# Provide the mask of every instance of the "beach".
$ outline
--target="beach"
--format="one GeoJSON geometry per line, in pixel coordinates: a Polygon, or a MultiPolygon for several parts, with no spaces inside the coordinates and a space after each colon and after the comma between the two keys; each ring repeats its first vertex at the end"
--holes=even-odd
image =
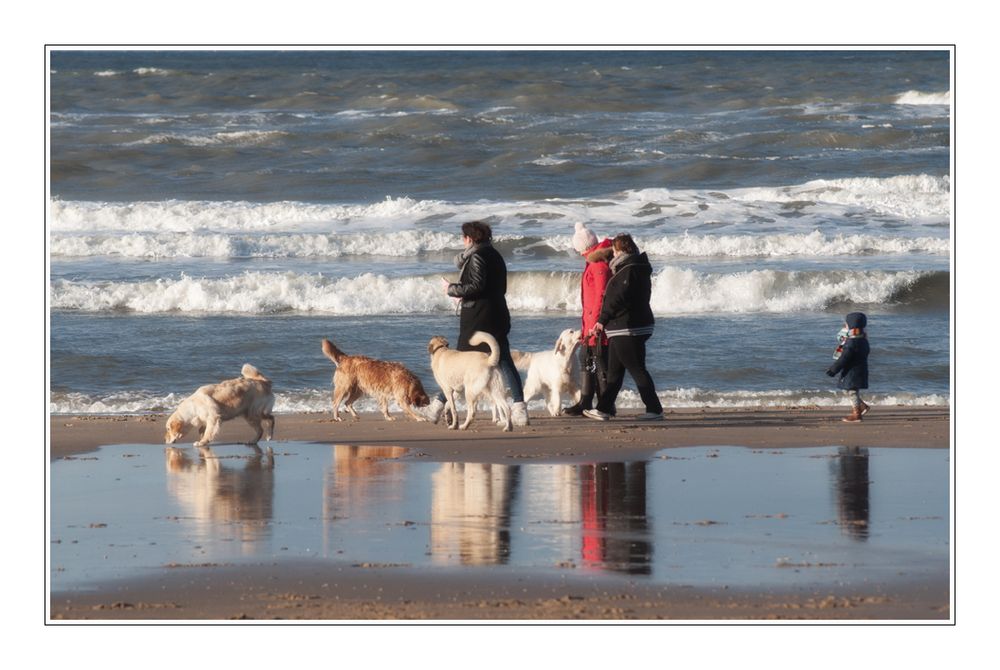
{"type": "MultiPolygon", "coordinates": [[[[635,578],[607,578],[571,568],[552,574],[507,572],[482,566],[431,572],[406,564],[322,561],[278,554],[256,563],[168,565],[143,577],[108,582],[80,591],[51,591],[51,620],[394,620],[634,619],[639,620],[949,620],[949,580],[901,579],[840,587],[827,584],[748,588],[672,585],[635,578]]],[[[842,424],[840,410],[785,408],[746,410],[669,410],[663,423],[644,424],[621,417],[607,423],[564,417],[533,417],[531,425],[506,435],[481,416],[468,431],[449,431],[442,426],[363,415],[359,421],[333,422],[329,414],[278,414],[272,450],[279,468],[288,443],[314,442],[376,449],[372,453],[437,462],[529,464],[639,461],[681,453],[688,446],[710,446],[772,453],[832,445],[868,450],[897,449],[948,449],[951,424],[947,408],[876,407],[861,425],[842,424]]],[[[127,444],[132,451],[162,451],[163,416],[65,416],[51,417],[51,460],[84,459],[102,445],[127,444]]],[[[250,438],[249,428],[237,421],[224,424],[223,442],[250,438]]],[[[817,569],[811,566],[793,566],[796,572],[817,569]]]]}

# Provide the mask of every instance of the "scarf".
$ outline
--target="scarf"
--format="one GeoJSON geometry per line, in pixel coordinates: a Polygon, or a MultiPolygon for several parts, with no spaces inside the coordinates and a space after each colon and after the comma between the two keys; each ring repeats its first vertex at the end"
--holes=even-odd
{"type": "Polygon", "coordinates": [[[461,272],[471,256],[478,251],[492,245],[489,241],[472,245],[464,250],[455,257],[455,264],[461,272]]]}
{"type": "Polygon", "coordinates": [[[625,253],[621,253],[610,260],[609,265],[612,275],[616,274],[618,269],[628,260],[632,258],[634,254],[625,253]]]}
{"type": "Polygon", "coordinates": [[[842,328],[838,333],[838,344],[833,355],[833,359],[837,360],[841,357],[845,343],[849,339],[866,338],[867,336],[863,328],[858,328],[850,329],[846,328],[842,328]]]}

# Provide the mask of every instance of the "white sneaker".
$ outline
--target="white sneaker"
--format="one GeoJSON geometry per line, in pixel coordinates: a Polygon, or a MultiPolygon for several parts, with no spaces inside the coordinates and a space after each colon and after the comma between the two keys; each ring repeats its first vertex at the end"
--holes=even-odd
{"type": "Polygon", "coordinates": [[[610,421],[611,415],[596,409],[588,409],[583,411],[583,416],[593,419],[601,421],[610,421]]]}
{"type": "Polygon", "coordinates": [[[514,426],[527,426],[530,424],[526,402],[514,402],[511,408],[511,419],[514,426]]]}
{"type": "Polygon", "coordinates": [[[440,420],[445,408],[445,403],[439,398],[435,397],[429,406],[421,410],[422,412],[432,423],[437,424],[440,420]]]}
{"type": "Polygon", "coordinates": [[[665,419],[662,413],[651,413],[647,412],[647,413],[642,414],[635,417],[635,420],[642,421],[661,421],[665,419]]]}

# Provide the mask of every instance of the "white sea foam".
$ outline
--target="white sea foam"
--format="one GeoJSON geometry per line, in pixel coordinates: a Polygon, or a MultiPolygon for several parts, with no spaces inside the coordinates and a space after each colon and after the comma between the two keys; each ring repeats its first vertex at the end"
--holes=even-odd
{"type": "Polygon", "coordinates": [[[746,202],[786,203],[807,201],[851,207],[858,211],[868,211],[900,217],[904,219],[932,217],[950,217],[951,205],[950,178],[925,175],[905,175],[888,178],[855,178],[811,181],[801,185],[775,188],[761,188],[739,189],[726,192],[729,197],[746,202]]]}
{"type": "Polygon", "coordinates": [[[110,77],[117,76],[122,73],[112,70],[105,70],[103,71],[98,71],[93,73],[94,76],[103,77],[110,77]]]}
{"type": "Polygon", "coordinates": [[[896,104],[909,105],[951,105],[951,91],[937,92],[930,93],[911,90],[898,95],[895,100],[896,104]]]}
{"type": "MultiPolygon", "coordinates": [[[[538,221],[543,219],[546,235],[572,235],[574,221],[584,221],[598,234],[611,235],[625,228],[638,236],[649,235],[643,228],[659,226],[664,231],[696,230],[703,226],[726,227],[726,231],[756,233],[760,227],[786,229],[790,233],[806,233],[819,229],[830,234],[846,219],[861,226],[876,217],[896,217],[898,224],[949,224],[951,208],[950,178],[925,175],[907,175],[888,178],[865,178],[811,181],[800,185],[711,191],[654,189],[634,190],[595,200],[550,199],[539,201],[501,202],[486,201],[460,202],[387,197],[374,203],[320,204],[290,201],[263,203],[235,201],[189,201],[105,202],[52,200],[50,211],[50,231],[97,231],[102,230],[142,232],[177,231],[331,231],[337,228],[401,230],[415,226],[456,229],[459,221],[488,218],[495,222],[495,232],[500,235],[537,234],[538,221]]],[[[275,137],[272,132],[223,133],[221,138],[202,138],[206,141],[259,142],[275,137]]],[[[153,135],[161,141],[171,135],[153,135]]]]}
{"type": "Polygon", "coordinates": [[[152,75],[157,76],[162,76],[172,74],[172,71],[166,69],[151,67],[141,67],[133,70],[133,73],[142,76],[152,75]]]}
{"type": "Polygon", "coordinates": [[[286,136],[286,131],[230,131],[228,132],[219,132],[204,136],[198,135],[182,135],[163,133],[154,134],[140,140],[125,143],[126,146],[131,146],[155,144],[178,144],[190,146],[211,146],[216,145],[255,146],[286,136]]]}
{"type": "MultiPolygon", "coordinates": [[[[665,409],[679,408],[832,407],[847,407],[850,403],[845,393],[834,390],[785,390],[751,391],[740,390],[714,391],[695,388],[679,388],[659,391],[658,396],[665,409]]],[[[191,390],[161,395],[140,391],[124,392],[105,395],[93,395],[76,392],[53,392],[50,397],[49,407],[51,414],[142,414],[171,412],[191,390]]],[[[274,410],[276,414],[330,412],[329,388],[277,392],[274,410]]],[[[877,411],[880,406],[922,406],[947,407],[950,403],[948,396],[939,394],[873,393],[864,397],[877,411]]],[[[643,408],[642,400],[634,390],[624,388],[619,395],[616,404],[617,408],[627,412],[643,408]]],[[[363,396],[354,405],[361,412],[375,412],[379,409],[372,399],[363,396]]],[[[533,413],[545,412],[544,401],[537,399],[527,403],[533,413]]],[[[392,412],[401,411],[393,404],[389,404],[392,412]]],[[[465,408],[459,397],[458,402],[460,408],[465,408]]]]}
{"type": "MultiPolygon", "coordinates": [[[[141,313],[187,312],[202,313],[261,314],[296,312],[346,315],[419,314],[452,310],[453,302],[441,292],[438,276],[389,277],[368,273],[355,277],[332,278],[317,274],[247,272],[237,276],[211,279],[190,277],[133,282],[78,282],[62,279],[52,282],[51,306],[56,309],[92,312],[129,311],[141,313]]],[[[762,270],[725,274],[705,273],[668,266],[654,274],[650,304],[655,314],[774,313],[819,310],[834,302],[882,304],[930,273],[915,272],[853,271],[798,272],[762,270]]],[[[578,313],[581,308],[578,272],[521,272],[508,275],[508,305],[512,311],[578,313]]]]}
{"type": "MultiPolygon", "coordinates": [[[[129,258],[333,258],[349,256],[377,256],[410,257],[427,252],[457,251],[461,243],[452,232],[410,229],[396,232],[347,234],[297,233],[234,234],[216,233],[197,233],[53,234],[50,239],[50,253],[55,257],[119,256],[129,258]]],[[[667,258],[712,257],[741,258],[770,257],[822,257],[833,256],[921,254],[946,256],[951,249],[948,239],[924,237],[917,238],[864,235],[828,235],[815,231],[807,234],[749,235],[681,235],[650,237],[636,236],[638,245],[652,257],[667,258]]],[[[514,256],[529,255],[540,247],[571,254],[573,240],[568,234],[534,239],[516,235],[498,235],[496,240],[513,248],[514,256]]]]}

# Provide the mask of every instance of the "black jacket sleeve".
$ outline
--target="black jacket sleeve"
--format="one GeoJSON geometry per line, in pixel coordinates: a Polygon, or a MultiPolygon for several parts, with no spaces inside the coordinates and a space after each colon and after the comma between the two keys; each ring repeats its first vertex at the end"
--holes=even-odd
{"type": "Polygon", "coordinates": [[[470,257],[460,282],[449,284],[447,293],[451,297],[473,300],[479,297],[486,291],[486,262],[481,254],[475,253],[470,257]]]}

